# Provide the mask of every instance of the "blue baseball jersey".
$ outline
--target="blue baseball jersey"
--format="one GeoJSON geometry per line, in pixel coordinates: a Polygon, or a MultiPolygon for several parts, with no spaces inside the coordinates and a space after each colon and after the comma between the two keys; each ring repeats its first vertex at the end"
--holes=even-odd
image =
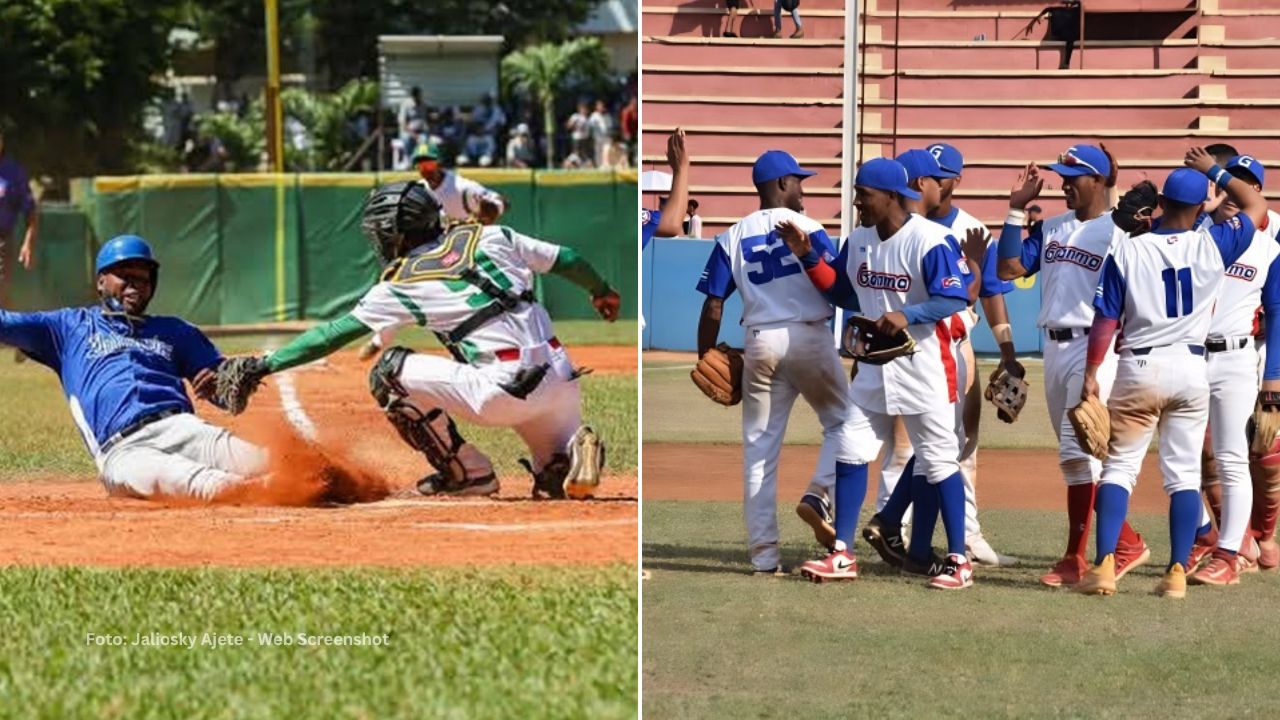
{"type": "Polygon", "coordinates": [[[972,215],[954,206],[948,214],[938,218],[930,218],[935,222],[953,230],[952,236],[961,242],[971,227],[981,229],[987,241],[987,249],[985,255],[981,260],[982,274],[980,280],[980,296],[984,298],[1007,294],[1016,288],[1012,281],[1002,280],[998,277],[997,268],[998,259],[997,244],[991,237],[988,229],[972,215]]]}
{"type": "Polygon", "coordinates": [[[100,447],[118,432],[145,417],[166,410],[194,412],[182,381],[220,362],[222,355],[196,327],[174,317],[148,317],[135,321],[105,312],[98,306],[31,313],[17,313],[0,310],[0,343],[11,345],[58,373],[75,422],[92,454],[98,456],[100,447]]]}
{"type": "Polygon", "coordinates": [[[653,210],[641,209],[641,215],[642,249],[646,247],[653,237],[660,223],[661,215],[661,210],[653,210]]]}

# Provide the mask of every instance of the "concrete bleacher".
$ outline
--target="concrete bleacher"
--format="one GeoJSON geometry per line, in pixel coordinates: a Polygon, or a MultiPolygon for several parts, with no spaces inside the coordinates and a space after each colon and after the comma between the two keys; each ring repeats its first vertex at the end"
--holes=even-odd
{"type": "MultiPolygon", "coordinates": [[[[835,229],[841,219],[841,166],[844,102],[855,102],[860,126],[855,162],[946,139],[963,150],[969,166],[958,197],[968,210],[994,226],[1003,218],[1009,187],[1022,163],[1047,163],[1074,141],[1103,142],[1120,158],[1122,185],[1147,177],[1158,180],[1179,163],[1187,145],[1226,141],[1265,160],[1280,161],[1280,124],[1274,120],[1280,110],[1280,0],[1088,0],[1085,4],[1085,36],[1066,71],[1058,69],[1062,43],[1048,40],[1044,21],[1028,34],[1021,31],[1049,0],[830,0],[802,3],[805,40],[771,39],[771,3],[763,3],[743,20],[742,39],[721,38],[725,10],[711,0],[657,0],[643,4],[644,135],[641,152],[645,169],[664,164],[665,135],[678,125],[687,128],[694,167],[692,186],[709,237],[756,206],[748,174],[756,153],[775,147],[789,150],[819,173],[805,183],[807,214],[835,229]],[[845,76],[854,66],[842,49],[846,10],[858,13],[861,73],[854,79],[858,98],[844,98],[845,76]]],[[[1041,203],[1049,213],[1062,211],[1060,190],[1050,187],[1041,203]]],[[[790,19],[783,14],[783,36],[790,34],[790,19]]]]}

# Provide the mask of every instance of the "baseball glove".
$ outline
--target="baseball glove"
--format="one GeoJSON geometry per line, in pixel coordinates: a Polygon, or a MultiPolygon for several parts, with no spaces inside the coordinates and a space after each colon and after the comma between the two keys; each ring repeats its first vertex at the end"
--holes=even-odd
{"type": "Polygon", "coordinates": [[[609,322],[614,322],[618,317],[621,303],[621,299],[617,291],[611,288],[608,288],[597,294],[593,294],[591,301],[595,309],[601,318],[609,322]]]}
{"type": "Polygon", "coordinates": [[[1151,228],[1153,210],[1158,206],[1158,190],[1151,181],[1142,181],[1134,186],[1121,197],[1116,207],[1112,212],[1112,218],[1115,225],[1132,235],[1147,232],[1151,228]]]}
{"type": "Polygon", "coordinates": [[[853,316],[848,319],[843,336],[843,346],[847,353],[860,363],[884,365],[896,358],[912,354],[917,351],[915,341],[905,329],[890,336],[879,331],[874,320],[861,316],[853,316]]]}
{"type": "Polygon", "coordinates": [[[1080,446],[1086,453],[1100,460],[1107,459],[1111,427],[1108,408],[1096,396],[1090,395],[1087,400],[1068,410],[1068,417],[1080,446]]]}
{"type": "Polygon", "coordinates": [[[1260,392],[1256,408],[1246,427],[1246,433],[1250,443],[1249,451],[1251,458],[1258,461],[1265,467],[1273,467],[1280,466],[1280,393],[1272,392],[1260,392]]]}
{"type": "Polygon", "coordinates": [[[696,386],[709,398],[718,404],[729,406],[737,405],[742,398],[743,351],[722,343],[707,351],[701,358],[691,373],[691,378],[696,386]]]}
{"type": "Polygon", "coordinates": [[[238,415],[247,408],[248,402],[269,372],[264,357],[243,356],[226,359],[218,368],[210,395],[206,399],[233,415],[238,415]]]}
{"type": "Polygon", "coordinates": [[[1017,366],[1012,373],[1003,363],[991,375],[983,396],[996,407],[999,419],[1008,424],[1016,421],[1021,410],[1027,402],[1029,384],[1024,380],[1025,370],[1017,366]]]}

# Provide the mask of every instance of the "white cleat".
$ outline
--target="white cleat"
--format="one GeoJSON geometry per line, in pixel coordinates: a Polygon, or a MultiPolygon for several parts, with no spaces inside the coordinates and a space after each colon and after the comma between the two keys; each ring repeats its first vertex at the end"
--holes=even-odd
{"type": "Polygon", "coordinates": [[[969,559],[980,565],[992,567],[1013,567],[1020,565],[1020,560],[1016,557],[1005,555],[995,551],[982,535],[974,535],[966,539],[966,548],[969,559]]]}

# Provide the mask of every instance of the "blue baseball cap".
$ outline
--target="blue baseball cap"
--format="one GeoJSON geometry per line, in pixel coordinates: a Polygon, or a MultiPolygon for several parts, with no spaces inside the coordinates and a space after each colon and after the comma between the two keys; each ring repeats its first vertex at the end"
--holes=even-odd
{"type": "Polygon", "coordinates": [[[1111,169],[1111,165],[1105,153],[1099,147],[1081,144],[1070,147],[1060,155],[1058,163],[1050,164],[1048,168],[1064,177],[1073,177],[1090,175],[1109,176],[1111,169]]]}
{"type": "Polygon", "coordinates": [[[941,177],[948,178],[957,177],[962,174],[964,165],[963,157],[960,151],[952,145],[944,143],[930,144],[926,149],[935,159],[941,171],[941,177]]]}
{"type": "Polygon", "coordinates": [[[908,171],[900,162],[887,158],[874,158],[864,163],[857,172],[854,185],[885,191],[895,192],[909,199],[916,200],[920,199],[920,195],[908,187],[908,171]]]}
{"type": "Polygon", "coordinates": [[[1162,196],[1170,200],[1189,205],[1198,205],[1208,200],[1208,179],[1205,174],[1191,168],[1184,168],[1175,169],[1167,178],[1161,192],[1162,196]]]}
{"type": "Polygon", "coordinates": [[[909,181],[922,177],[945,178],[935,157],[926,150],[912,149],[901,154],[894,159],[907,170],[909,181]]]}
{"type": "Polygon", "coordinates": [[[1265,169],[1262,163],[1258,160],[1248,155],[1240,155],[1233,158],[1226,163],[1225,169],[1229,171],[1237,168],[1252,176],[1260,186],[1264,184],[1265,169]]]}
{"type": "Polygon", "coordinates": [[[796,159],[789,153],[779,150],[769,150],[758,157],[753,166],[752,177],[753,184],[757,185],[790,175],[805,178],[816,174],[816,172],[806,170],[800,167],[796,159]]]}

